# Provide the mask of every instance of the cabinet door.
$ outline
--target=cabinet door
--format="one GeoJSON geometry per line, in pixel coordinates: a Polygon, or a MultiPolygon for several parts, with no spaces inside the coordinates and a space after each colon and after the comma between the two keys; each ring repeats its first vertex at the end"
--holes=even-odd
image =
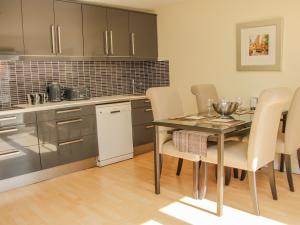
{"type": "Polygon", "coordinates": [[[54,41],[55,35],[54,19],[53,4],[53,0],[26,0],[22,1],[23,23],[24,34],[25,54],[28,55],[48,55],[55,54],[55,39],[54,41]]]}
{"type": "Polygon", "coordinates": [[[57,39],[57,49],[58,55],[69,56],[83,56],[83,47],[82,24],[82,15],[81,4],[61,1],[55,1],[54,7],[56,27],[57,39]]]}
{"type": "Polygon", "coordinates": [[[129,49],[130,45],[129,38],[129,22],[128,20],[129,12],[124,10],[114,9],[108,9],[107,12],[108,23],[109,35],[109,41],[110,49],[109,54],[112,56],[129,56],[129,49]]]}
{"type": "Polygon", "coordinates": [[[131,55],[136,57],[147,58],[156,58],[158,57],[157,34],[157,30],[156,15],[134,12],[130,12],[129,19],[129,24],[131,48],[131,55]]]}
{"type": "Polygon", "coordinates": [[[0,3],[0,52],[3,54],[8,53],[12,53],[23,54],[24,52],[23,44],[22,27],[21,1],[22,0],[1,0],[0,3]]]}
{"type": "Polygon", "coordinates": [[[103,56],[108,55],[108,42],[107,19],[107,9],[103,7],[87,5],[82,5],[83,15],[83,27],[84,49],[84,56],[103,56]]]}

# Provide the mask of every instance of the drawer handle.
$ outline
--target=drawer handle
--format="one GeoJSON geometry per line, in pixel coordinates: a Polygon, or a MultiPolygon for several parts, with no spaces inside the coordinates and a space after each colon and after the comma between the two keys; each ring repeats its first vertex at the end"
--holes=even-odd
{"type": "Polygon", "coordinates": [[[18,131],[18,129],[17,128],[13,128],[11,129],[1,130],[0,133],[1,134],[9,133],[18,131]]]}
{"type": "Polygon", "coordinates": [[[76,119],[72,120],[59,122],[57,122],[57,125],[62,125],[74,123],[80,122],[84,121],[81,119],[76,119]]]}
{"type": "Polygon", "coordinates": [[[150,103],[150,100],[146,100],[143,102],[147,103],[150,103]]]}
{"type": "Polygon", "coordinates": [[[67,142],[59,143],[59,146],[70,145],[71,144],[83,142],[83,139],[79,139],[77,140],[69,141],[67,142]]]}
{"type": "Polygon", "coordinates": [[[20,153],[21,152],[17,150],[13,150],[15,151],[12,151],[0,153],[0,158],[12,155],[15,155],[20,153]]]}
{"type": "Polygon", "coordinates": [[[119,110],[115,110],[117,111],[112,111],[109,113],[113,114],[116,113],[120,113],[122,111],[119,110]]]}
{"type": "Polygon", "coordinates": [[[151,109],[150,107],[149,109],[145,109],[145,112],[149,112],[153,110],[151,109]]]}
{"type": "Polygon", "coordinates": [[[58,114],[62,114],[66,113],[77,112],[81,111],[81,108],[75,108],[77,109],[72,109],[60,111],[55,112],[58,114]]]}
{"type": "Polygon", "coordinates": [[[149,125],[144,127],[146,128],[144,129],[149,129],[154,128],[154,125],[149,125]]]}
{"type": "Polygon", "coordinates": [[[13,120],[17,119],[15,115],[14,117],[0,118],[0,122],[6,121],[13,120]]]}

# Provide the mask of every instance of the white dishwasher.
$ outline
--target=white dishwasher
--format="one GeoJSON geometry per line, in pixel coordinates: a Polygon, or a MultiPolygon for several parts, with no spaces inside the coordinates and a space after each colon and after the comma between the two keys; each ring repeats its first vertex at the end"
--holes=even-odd
{"type": "Polygon", "coordinates": [[[96,106],[97,128],[99,157],[98,155],[97,166],[103,166],[124,160],[128,159],[133,158],[133,147],[132,130],[131,107],[131,102],[124,102],[122,103],[116,103],[96,106]]]}

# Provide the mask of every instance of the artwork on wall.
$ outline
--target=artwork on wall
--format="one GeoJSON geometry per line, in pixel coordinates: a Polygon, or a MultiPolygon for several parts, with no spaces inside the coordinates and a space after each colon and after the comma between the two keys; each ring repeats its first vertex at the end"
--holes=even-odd
{"type": "Polygon", "coordinates": [[[283,18],[277,18],[268,20],[253,22],[237,24],[237,71],[281,71],[282,46],[282,40],[283,18]]]}

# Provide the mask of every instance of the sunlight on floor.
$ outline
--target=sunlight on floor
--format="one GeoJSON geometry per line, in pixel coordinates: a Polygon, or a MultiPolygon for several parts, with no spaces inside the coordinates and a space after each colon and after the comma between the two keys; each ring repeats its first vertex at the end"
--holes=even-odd
{"type": "Polygon", "coordinates": [[[153,220],[150,220],[146,222],[140,225],[164,225],[153,220]]]}
{"type": "Polygon", "coordinates": [[[216,203],[205,199],[203,200],[196,200],[188,197],[184,197],[177,202],[172,203],[165,207],[160,209],[160,213],[161,212],[180,220],[189,224],[228,224],[232,225],[237,224],[237,225],[244,224],[242,225],[250,224],[279,225],[283,225],[285,224],[260,216],[256,216],[250,213],[242,211],[224,205],[224,212],[222,217],[218,217],[215,215],[216,207],[216,203]]]}

